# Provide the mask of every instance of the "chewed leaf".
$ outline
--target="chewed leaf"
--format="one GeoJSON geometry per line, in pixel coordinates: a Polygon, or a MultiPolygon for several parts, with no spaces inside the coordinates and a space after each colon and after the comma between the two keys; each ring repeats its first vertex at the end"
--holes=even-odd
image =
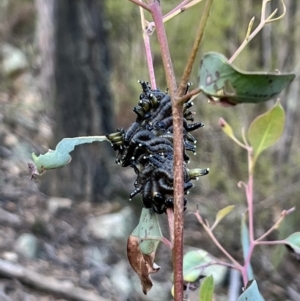
{"type": "Polygon", "coordinates": [[[205,55],[200,64],[199,74],[200,78],[199,87],[206,96],[213,101],[219,102],[224,105],[235,105],[241,103],[261,103],[278,96],[283,89],[295,78],[295,75],[291,73],[283,74],[272,72],[246,72],[242,71],[230,64],[227,58],[223,55],[218,53],[210,52],[205,55]]]}
{"type": "Polygon", "coordinates": [[[284,111],[282,107],[279,103],[276,103],[274,107],[267,112],[257,117],[251,124],[248,131],[248,139],[250,143],[253,148],[254,156],[254,161],[256,161],[257,157],[266,149],[274,144],[281,136],[283,132],[284,128],[285,119],[285,115],[284,111]]]}
{"type": "Polygon", "coordinates": [[[255,280],[250,280],[252,281],[249,281],[245,290],[242,294],[238,299],[237,301],[265,301],[264,299],[259,292],[257,284],[255,280]]]}
{"type": "Polygon", "coordinates": [[[89,136],[85,137],[65,138],[58,143],[55,150],[50,150],[45,154],[37,156],[35,153],[31,154],[36,167],[29,166],[32,173],[32,177],[37,176],[35,175],[40,175],[46,170],[54,169],[63,167],[69,163],[72,159],[69,153],[73,151],[76,146],[78,145],[95,142],[110,141],[104,136],[89,136]]]}
{"type": "Polygon", "coordinates": [[[300,232],[295,232],[285,239],[286,244],[289,248],[289,249],[295,253],[296,253],[298,259],[299,257],[300,259],[300,232]]]}
{"type": "Polygon", "coordinates": [[[211,301],[213,300],[214,286],[214,280],[213,276],[208,276],[210,277],[206,277],[201,284],[200,291],[199,290],[199,295],[200,299],[198,300],[205,301],[211,301]]]}
{"type": "Polygon", "coordinates": [[[202,277],[212,275],[216,284],[218,284],[222,282],[225,276],[227,269],[226,267],[217,264],[213,264],[217,261],[212,255],[201,249],[196,250],[187,252],[184,256],[183,265],[183,269],[184,281],[191,283],[195,282],[202,277]]]}

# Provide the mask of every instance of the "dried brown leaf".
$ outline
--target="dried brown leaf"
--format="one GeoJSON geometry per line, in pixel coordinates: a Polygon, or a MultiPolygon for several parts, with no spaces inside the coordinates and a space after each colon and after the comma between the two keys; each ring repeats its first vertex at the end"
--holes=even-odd
{"type": "Polygon", "coordinates": [[[142,289],[144,294],[146,295],[153,285],[150,276],[150,274],[158,272],[160,267],[154,263],[155,252],[146,255],[141,252],[139,245],[139,238],[131,235],[128,239],[127,244],[127,256],[130,264],[134,270],[138,275],[141,281],[142,289]]]}

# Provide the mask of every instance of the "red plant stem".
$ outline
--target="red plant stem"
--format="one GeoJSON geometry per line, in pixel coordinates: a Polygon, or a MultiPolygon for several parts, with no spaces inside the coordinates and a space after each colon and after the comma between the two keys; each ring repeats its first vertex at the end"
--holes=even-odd
{"type": "Polygon", "coordinates": [[[164,26],[162,13],[159,1],[157,0],[152,4],[150,6],[151,13],[155,23],[157,35],[161,51],[164,68],[166,75],[166,79],[172,102],[173,127],[174,141],[174,241],[173,256],[174,278],[174,301],[183,301],[183,273],[182,269],[183,265],[183,205],[183,201],[184,193],[183,188],[184,184],[183,177],[183,139],[182,141],[183,131],[182,127],[183,119],[183,106],[179,104],[176,106],[177,94],[177,86],[171,58],[165,30],[164,26]]]}

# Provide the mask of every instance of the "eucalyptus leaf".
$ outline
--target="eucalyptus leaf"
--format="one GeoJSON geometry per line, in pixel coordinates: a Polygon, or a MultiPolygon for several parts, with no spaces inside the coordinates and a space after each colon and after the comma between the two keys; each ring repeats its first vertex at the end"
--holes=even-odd
{"type": "Polygon", "coordinates": [[[265,300],[260,293],[258,289],[257,282],[254,280],[252,280],[248,282],[246,289],[241,295],[238,299],[237,301],[265,301],[265,300]]]}
{"type": "Polygon", "coordinates": [[[205,277],[201,284],[199,294],[199,301],[211,301],[213,300],[214,286],[214,280],[213,276],[207,276],[209,277],[205,277]]]}
{"type": "MultiPolygon", "coordinates": [[[[104,136],[87,136],[85,137],[65,138],[60,141],[56,146],[55,150],[50,150],[45,154],[37,156],[35,153],[32,153],[32,157],[36,167],[38,174],[35,175],[40,175],[46,170],[54,169],[63,167],[71,162],[72,158],[69,153],[73,151],[77,145],[85,144],[95,142],[110,141],[104,136]]],[[[31,176],[35,176],[34,174],[31,176]]]]}
{"type": "Polygon", "coordinates": [[[235,105],[241,103],[261,103],[278,96],[285,87],[295,78],[295,74],[291,73],[282,74],[275,72],[246,72],[242,71],[230,64],[228,60],[224,55],[213,52],[205,54],[200,64],[199,75],[200,78],[199,87],[206,96],[213,101],[219,102],[225,105],[235,105]]]}
{"type": "Polygon", "coordinates": [[[249,128],[248,133],[248,139],[250,143],[253,148],[254,156],[254,163],[258,156],[266,149],[274,144],[281,136],[283,132],[284,128],[285,118],[285,114],[283,108],[278,101],[269,111],[261,115],[254,119],[249,128]]]}

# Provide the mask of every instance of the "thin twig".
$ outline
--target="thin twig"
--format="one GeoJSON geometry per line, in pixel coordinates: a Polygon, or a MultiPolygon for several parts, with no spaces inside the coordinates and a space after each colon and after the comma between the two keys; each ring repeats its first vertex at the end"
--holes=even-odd
{"type": "Polygon", "coordinates": [[[181,97],[180,98],[180,102],[184,103],[185,102],[190,99],[194,96],[196,96],[201,93],[201,89],[200,88],[196,88],[198,89],[195,89],[186,94],[181,97]]]}
{"type": "Polygon", "coordinates": [[[250,21],[245,38],[244,39],[244,40],[240,46],[232,56],[229,60],[230,63],[232,63],[242,51],[246,46],[260,31],[267,23],[269,23],[277,21],[281,19],[285,16],[286,12],[286,7],[284,1],[285,0],[281,0],[281,1],[283,8],[283,12],[279,17],[275,18],[273,18],[276,13],[277,13],[278,9],[275,9],[267,18],[266,15],[266,6],[268,2],[273,1],[271,0],[263,0],[262,4],[261,17],[259,25],[256,28],[251,34],[249,34],[252,28],[253,22],[253,17],[250,21]]]}
{"type": "MultiPolygon", "coordinates": [[[[198,29],[194,43],[192,50],[182,76],[178,91],[178,95],[179,97],[183,96],[186,88],[187,83],[190,77],[192,70],[200,45],[208,19],[213,1],[214,0],[207,0],[198,29]]],[[[181,104],[185,102],[178,98],[177,102],[181,104]]]]}
{"type": "Polygon", "coordinates": [[[285,210],[282,212],[280,217],[274,225],[266,232],[258,238],[256,239],[255,243],[256,243],[263,240],[266,237],[272,232],[279,227],[279,226],[286,216],[292,212],[295,211],[295,207],[292,208],[288,210],[285,210]]]}
{"type": "Polygon", "coordinates": [[[210,229],[203,221],[198,211],[195,213],[194,213],[196,217],[212,240],[219,249],[229,260],[233,262],[237,269],[242,270],[242,266],[230,255],[220,243],[214,235],[210,229]]]}
{"type": "Polygon", "coordinates": [[[149,5],[146,4],[139,0],[127,0],[141,7],[150,12],[150,8],[149,5]]]}
{"type": "Polygon", "coordinates": [[[203,1],[204,0],[195,0],[191,1],[189,0],[185,0],[172,10],[163,17],[163,21],[166,22],[178,15],[184,12],[188,9],[199,3],[203,1]]]}

